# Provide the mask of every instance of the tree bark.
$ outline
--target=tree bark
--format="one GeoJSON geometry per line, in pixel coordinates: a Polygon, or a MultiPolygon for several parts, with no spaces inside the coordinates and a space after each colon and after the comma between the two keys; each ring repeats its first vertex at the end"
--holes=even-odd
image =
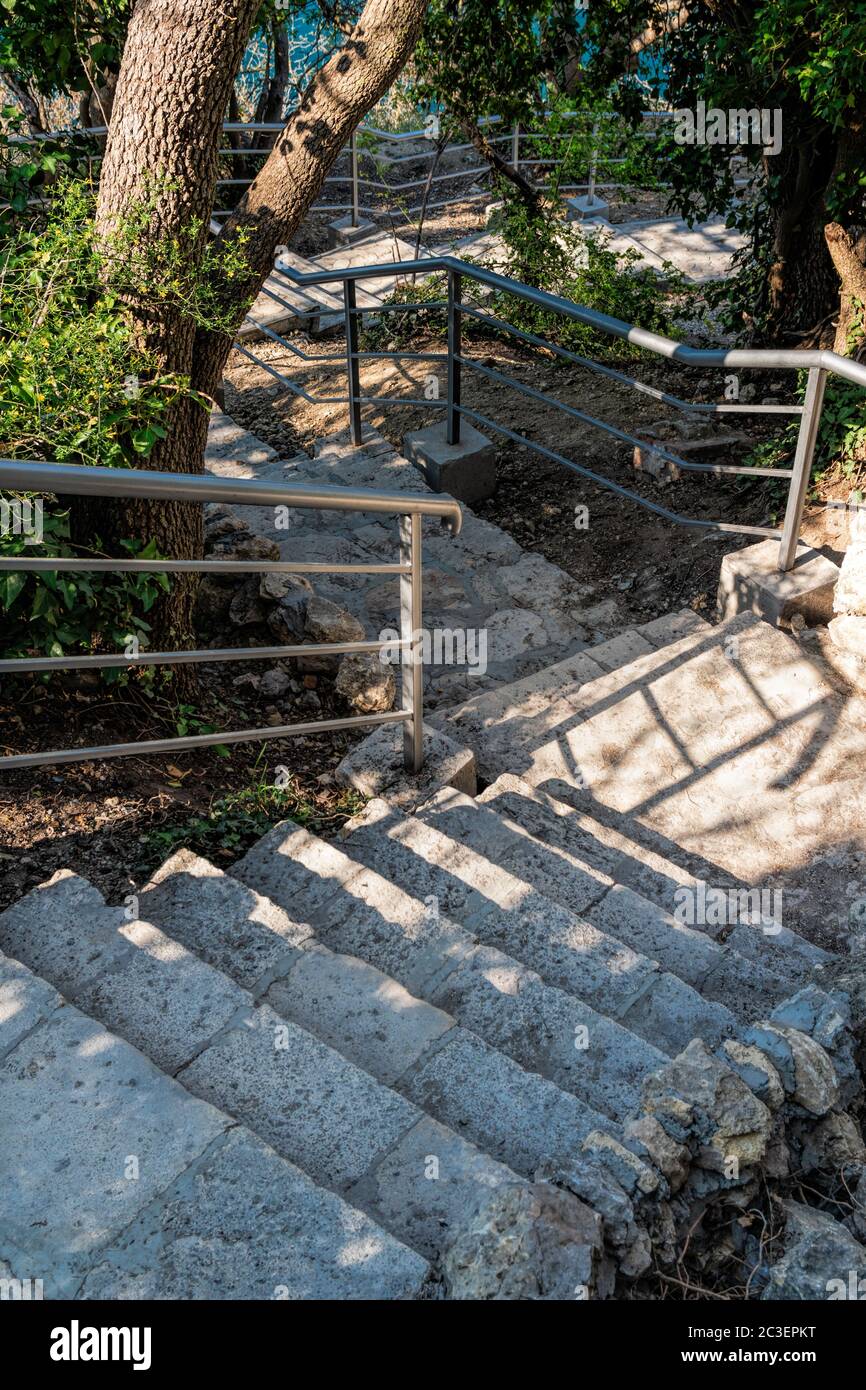
{"type": "MultiPolygon", "coordinates": [[[[100,181],[96,228],[107,244],[116,225],[147,201],[153,210],[146,236],[156,247],[165,239],[180,239],[193,270],[202,255],[214,196],[222,121],[261,0],[138,0],[130,21],[100,181]],[[194,241],[188,231],[196,221],[201,229],[194,241]]],[[[421,27],[427,0],[369,0],[343,46],[311,82],[262,169],[218,237],[217,248],[229,246],[242,226],[250,235],[244,251],[250,274],[224,284],[224,307],[238,327],[272,267],[276,246],[290,241],[352,130],[392,83],[409,57],[421,27]]],[[[215,397],[234,335],[197,329],[189,317],[168,306],[158,312],[132,297],[126,306],[138,343],[153,355],[158,371],[186,376],[195,392],[215,397]]],[[[154,540],[164,556],[200,559],[203,550],[201,509],[187,504],[136,502],[75,508],[75,537],[99,535],[110,549],[122,539],[154,540]]],[[[182,398],[170,411],[167,438],[158,443],[143,465],[180,473],[203,471],[208,416],[201,406],[182,398]]],[[[175,576],[170,593],[153,609],[153,648],[183,647],[192,644],[195,584],[175,576]]]]}
{"type": "MultiPolygon", "coordinates": [[[[248,237],[243,250],[250,274],[234,281],[226,293],[225,304],[238,328],[272,268],[276,248],[291,240],[353,130],[393,83],[413,50],[423,21],[427,0],[368,0],[356,25],[342,47],[312,79],[261,170],[217,238],[217,251],[228,249],[242,228],[248,237]]],[[[203,330],[196,335],[193,387],[211,397],[219,385],[232,341],[232,336],[203,330]]]]}
{"type": "Polygon", "coordinates": [[[481,157],[489,164],[496,175],[507,180],[514,186],[530,212],[538,215],[542,209],[542,194],[524,175],[502,156],[494,144],[489,141],[475,121],[465,117],[459,123],[466,138],[473,146],[481,157]]]}
{"type": "Polygon", "coordinates": [[[841,355],[860,356],[866,346],[866,332],[863,327],[866,316],[866,229],[858,228],[847,230],[837,223],[831,223],[824,230],[827,246],[841,284],[840,306],[833,349],[841,355]]]}

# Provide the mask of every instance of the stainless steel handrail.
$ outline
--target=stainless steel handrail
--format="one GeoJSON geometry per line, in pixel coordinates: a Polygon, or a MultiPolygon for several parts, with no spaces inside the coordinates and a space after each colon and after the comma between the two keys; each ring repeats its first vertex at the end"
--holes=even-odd
{"type": "Polygon", "coordinates": [[[392,651],[401,653],[401,709],[382,713],[278,726],[0,757],[0,772],[27,767],[182,751],[201,747],[259,741],[400,722],[404,723],[404,761],[408,771],[419,772],[423,757],[422,517],[438,517],[454,536],[461,530],[462,512],[458,503],[447,497],[343,487],[309,487],[247,479],[217,479],[206,476],[0,459],[0,489],[59,495],[166,500],[194,503],[219,502],[247,505],[371,512],[399,518],[399,562],[390,564],[311,563],[166,559],[128,560],[97,558],[13,556],[0,559],[0,571],[28,572],[235,573],[355,573],[395,575],[400,580],[400,639],[166,652],[127,651],[89,655],[0,660],[0,673],[19,675],[55,671],[211,663],[392,651]]]}
{"type": "MultiPolygon", "coordinates": [[[[789,488],[783,529],[737,527],[730,523],[697,521],[665,509],[521,435],[484,418],[484,424],[591,479],[603,487],[679,523],[780,539],[779,570],[791,570],[796,558],[803,510],[814,456],[827,378],[831,374],[866,388],[866,366],[829,350],[749,349],[697,349],[450,255],[387,264],[388,274],[399,277],[445,272],[448,277],[448,369],[447,438],[452,445],[460,442],[460,417],[474,413],[461,404],[461,369],[465,363],[524,393],[545,400],[551,405],[625,441],[640,444],[688,471],[748,474],[789,479],[789,488]],[[758,370],[808,370],[808,379],[803,407],[789,407],[790,413],[801,415],[798,440],[792,469],[759,469],[735,466],[697,465],[661,445],[640,440],[618,428],[475,363],[470,364],[461,351],[461,323],[464,312],[503,331],[510,331],[556,350],[555,345],[499,319],[494,319],[462,301],[461,286],[465,278],[665,358],[689,367],[721,367],[758,370]]],[[[382,264],[299,273],[286,266],[274,272],[299,287],[341,282],[344,290],[350,417],[354,439],[360,443],[362,397],[358,371],[357,322],[361,313],[378,312],[377,307],[357,306],[355,291],[356,282],[383,276],[382,264]]],[[[611,372],[598,364],[570,353],[571,358],[592,370],[611,372]]],[[[684,409],[696,408],[664,392],[665,402],[684,409]]],[[[750,412],[767,413],[770,407],[749,407],[750,412]]],[[[623,380],[640,389],[642,384],[621,374],[623,380]]],[[[398,355],[384,352],[372,355],[384,358],[398,355]]]]}

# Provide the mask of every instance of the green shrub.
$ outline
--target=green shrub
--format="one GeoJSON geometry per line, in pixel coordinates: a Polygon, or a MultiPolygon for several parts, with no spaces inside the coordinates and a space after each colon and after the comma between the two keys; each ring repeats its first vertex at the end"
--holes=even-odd
{"type": "MultiPolygon", "coordinates": [[[[115,230],[107,247],[98,245],[94,225],[94,194],[86,182],[60,181],[48,211],[39,221],[0,228],[0,453],[4,458],[114,467],[139,467],[169,428],[169,411],[180,395],[192,395],[186,377],[160,372],[149,354],[134,343],[123,313],[123,296],[131,291],[164,305],[169,302],[199,325],[221,327],[216,278],[211,275],[208,253],[193,280],[183,270],[187,260],[178,239],[152,246],[140,234],[150,217],[151,197],[115,230]]],[[[146,648],[148,627],[145,615],[170,580],[160,575],[67,574],[9,572],[0,578],[0,614],[4,619],[4,649],[54,655],[106,646],[116,649],[131,634],[146,648]]],[[[0,533],[0,556],[77,554],[70,542],[68,509],[50,497],[44,504],[44,539],[42,545],[26,545],[20,535],[0,533]]],[[[130,557],[157,558],[147,536],[125,541],[130,557]]],[[[228,276],[242,272],[242,249],[228,267],[228,276]]],[[[201,228],[193,226],[186,235],[198,238],[201,228]]]]}

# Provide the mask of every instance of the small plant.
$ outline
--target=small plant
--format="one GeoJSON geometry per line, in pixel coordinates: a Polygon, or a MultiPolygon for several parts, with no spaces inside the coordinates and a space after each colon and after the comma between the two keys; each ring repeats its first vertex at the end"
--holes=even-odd
{"type": "Polygon", "coordinates": [[[326,807],[316,805],[304,793],[294,777],[285,787],[273,785],[261,777],[250,786],[226,794],[215,800],[205,815],[194,815],[148,832],[144,844],[163,859],[181,848],[191,848],[205,856],[235,857],[267,833],[271,826],[287,818],[318,833],[354,815],[363,805],[363,799],[355,790],[344,791],[326,807]]]}

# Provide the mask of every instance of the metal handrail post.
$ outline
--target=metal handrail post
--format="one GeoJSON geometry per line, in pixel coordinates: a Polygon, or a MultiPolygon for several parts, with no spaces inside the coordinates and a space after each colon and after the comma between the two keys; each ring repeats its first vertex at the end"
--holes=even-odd
{"type": "Polygon", "coordinates": [[[802,518],[811,472],[820,423],[827,376],[826,370],[812,366],[809,372],[796,452],[790,484],[778,560],[778,570],[785,572],[792,568],[795,560],[802,518]]]}
{"type": "Polygon", "coordinates": [[[359,337],[356,290],[356,281],[347,278],[344,282],[344,303],[349,410],[352,444],[360,447],[362,440],[361,401],[360,373],[358,353],[359,349],[359,337]]]}
{"type": "Polygon", "coordinates": [[[353,228],[359,227],[360,217],[359,172],[359,163],[357,139],[357,131],[353,131],[350,139],[352,200],[351,223],[353,228]]]}
{"type": "Polygon", "coordinates": [[[402,710],[410,716],[404,724],[404,765],[407,771],[417,773],[422,768],[424,753],[423,718],[423,688],[424,682],[422,612],[422,566],[421,515],[414,511],[400,520],[400,564],[409,567],[409,572],[400,576],[400,588],[401,640],[405,643],[401,650],[402,670],[402,710]]]}
{"type": "Polygon", "coordinates": [[[446,438],[449,445],[460,444],[460,413],[462,384],[461,375],[462,334],[462,316],[460,308],[462,293],[462,275],[450,269],[448,275],[448,380],[446,438]]]}
{"type": "Polygon", "coordinates": [[[588,180],[587,205],[591,207],[595,202],[595,191],[597,176],[598,151],[600,124],[597,120],[593,126],[591,135],[592,149],[588,180]]]}
{"type": "Polygon", "coordinates": [[[520,157],[520,122],[514,124],[512,135],[512,166],[515,171],[519,171],[520,157]]]}

